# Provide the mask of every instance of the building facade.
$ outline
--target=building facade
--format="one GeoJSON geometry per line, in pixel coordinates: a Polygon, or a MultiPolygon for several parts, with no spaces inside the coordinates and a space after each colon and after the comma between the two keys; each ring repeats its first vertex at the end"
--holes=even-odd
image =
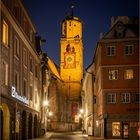
{"type": "Polygon", "coordinates": [[[139,19],[134,19],[132,20],[127,17],[116,17],[112,18],[112,22],[110,30],[101,38],[97,44],[95,53],[94,58],[95,67],[94,68],[95,78],[94,93],[96,97],[97,101],[96,105],[94,109],[95,110],[94,121],[95,127],[94,135],[97,136],[109,138],[121,138],[134,139],[138,139],[139,131],[140,130],[139,125],[139,104],[140,100],[139,85],[139,35],[138,31],[139,27],[139,19]]]}
{"type": "Polygon", "coordinates": [[[0,59],[0,74],[1,72],[0,79],[0,97],[1,103],[0,101],[1,132],[1,138],[4,140],[8,140],[12,139],[23,140],[39,136],[39,131],[40,113],[39,115],[40,107],[41,85],[41,62],[38,54],[36,50],[37,50],[36,46],[35,37],[36,30],[34,25],[31,20],[21,0],[3,0],[0,2],[1,8],[0,6],[1,14],[1,36],[0,59]]]}
{"type": "Polygon", "coordinates": [[[84,126],[82,126],[85,131],[86,129],[86,133],[89,135],[93,135],[94,129],[94,103],[95,105],[94,98],[94,70],[93,72],[94,68],[94,63],[92,63],[86,70],[83,78],[82,85],[82,90],[81,94],[82,98],[82,105],[83,113],[81,113],[81,116],[83,120],[82,125],[84,126]]]}

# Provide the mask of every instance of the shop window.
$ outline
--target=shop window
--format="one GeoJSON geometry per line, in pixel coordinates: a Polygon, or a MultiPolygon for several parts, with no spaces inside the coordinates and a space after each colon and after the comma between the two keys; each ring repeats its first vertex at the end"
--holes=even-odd
{"type": "Polygon", "coordinates": [[[121,132],[120,134],[120,122],[113,122],[112,125],[112,136],[116,137],[120,136],[121,132]]]}
{"type": "Polygon", "coordinates": [[[107,56],[114,56],[116,52],[115,46],[107,46],[107,56]]]}
{"type": "Polygon", "coordinates": [[[107,103],[116,103],[116,93],[107,93],[107,103]]]}
{"type": "Polygon", "coordinates": [[[127,69],[129,70],[125,70],[124,73],[124,79],[133,79],[133,70],[131,69],[127,69]]]}
{"type": "Polygon", "coordinates": [[[118,70],[109,70],[109,80],[117,80],[118,78],[118,70]]]}
{"type": "Polygon", "coordinates": [[[8,25],[5,20],[3,20],[2,31],[3,31],[2,34],[2,41],[5,46],[8,46],[8,25]]]}
{"type": "Polygon", "coordinates": [[[124,103],[130,103],[130,93],[121,93],[121,102],[124,103]]]}

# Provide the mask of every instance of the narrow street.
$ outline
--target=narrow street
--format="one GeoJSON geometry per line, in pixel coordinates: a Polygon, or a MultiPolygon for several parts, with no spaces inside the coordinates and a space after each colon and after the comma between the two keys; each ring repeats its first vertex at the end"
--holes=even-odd
{"type": "Polygon", "coordinates": [[[57,132],[53,133],[49,139],[50,140],[85,140],[87,139],[83,136],[85,135],[83,135],[79,132],[70,132],[64,133],[60,132],[56,133],[57,132]]]}
{"type": "Polygon", "coordinates": [[[48,132],[42,137],[41,138],[29,139],[27,140],[102,140],[104,139],[93,137],[89,137],[85,134],[81,134],[83,133],[80,131],[75,131],[71,132],[48,132]]]}

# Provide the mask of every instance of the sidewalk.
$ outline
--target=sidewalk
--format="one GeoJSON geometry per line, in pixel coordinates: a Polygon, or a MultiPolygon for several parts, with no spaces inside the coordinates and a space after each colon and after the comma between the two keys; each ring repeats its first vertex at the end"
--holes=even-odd
{"type": "Polygon", "coordinates": [[[54,132],[46,132],[45,135],[44,135],[39,138],[27,139],[30,140],[46,140],[50,138],[53,133],[54,132]]]}

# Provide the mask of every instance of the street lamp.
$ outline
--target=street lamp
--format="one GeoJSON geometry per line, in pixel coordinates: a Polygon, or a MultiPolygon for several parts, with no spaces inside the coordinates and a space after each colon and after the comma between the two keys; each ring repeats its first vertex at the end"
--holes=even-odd
{"type": "Polygon", "coordinates": [[[47,100],[43,102],[43,106],[45,107],[49,105],[49,104],[48,100],[47,100]]]}

